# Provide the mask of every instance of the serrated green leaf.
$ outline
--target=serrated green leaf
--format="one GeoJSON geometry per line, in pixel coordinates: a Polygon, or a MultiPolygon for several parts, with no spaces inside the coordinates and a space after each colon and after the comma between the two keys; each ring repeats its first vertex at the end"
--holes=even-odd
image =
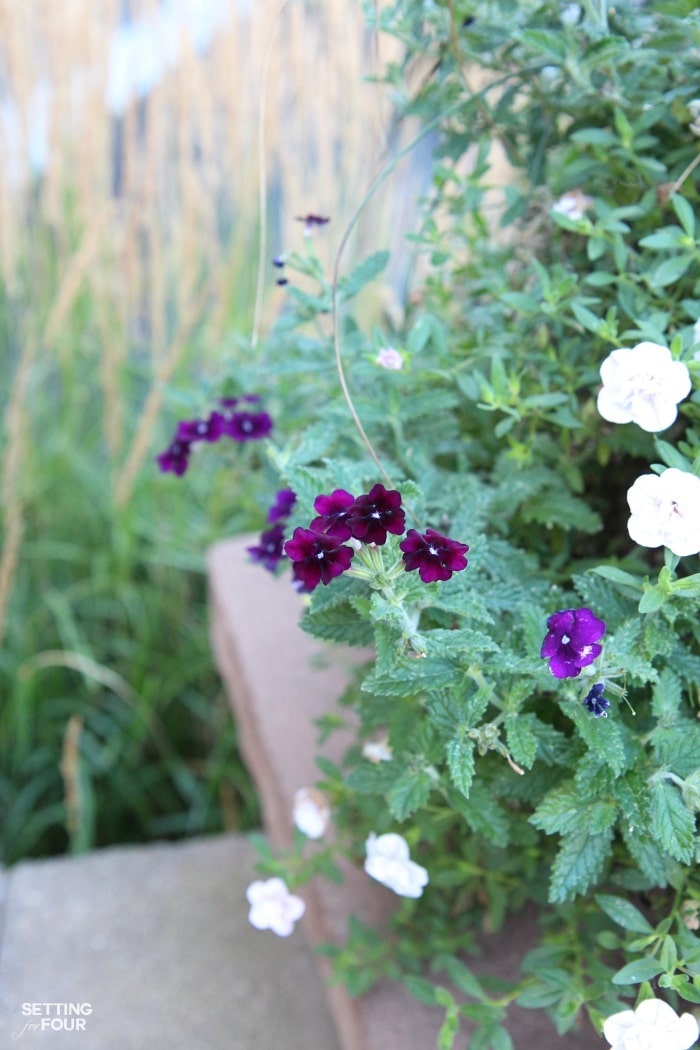
{"type": "Polygon", "coordinates": [[[464,733],[460,733],[449,741],[446,747],[446,755],[451,779],[458,791],[468,798],[473,778],[475,765],[473,741],[465,737],[464,733]]]}
{"type": "Polygon", "coordinates": [[[654,837],[661,847],[677,860],[687,864],[693,863],[694,854],[695,816],[685,807],[678,789],[667,781],[655,781],[651,788],[651,829],[654,837]]]}
{"type": "Polygon", "coordinates": [[[387,762],[373,763],[366,760],[349,772],[345,779],[347,786],[354,792],[383,795],[389,790],[400,774],[400,769],[395,766],[394,762],[387,762]]]}
{"type": "Polygon", "coordinates": [[[437,690],[453,685],[460,673],[453,663],[435,658],[415,659],[410,668],[397,666],[391,674],[380,674],[372,672],[362,685],[362,690],[385,696],[412,696],[426,690],[437,690]]]}
{"type": "Polygon", "coordinates": [[[508,823],[506,815],[502,808],[492,796],[488,787],[478,779],[472,783],[469,799],[465,798],[462,794],[453,789],[448,792],[449,801],[462,815],[474,832],[482,835],[497,846],[506,846],[508,841],[508,823]]]}
{"type": "Polygon", "coordinates": [[[628,849],[639,869],[649,881],[650,886],[661,888],[667,887],[669,881],[668,863],[654,840],[648,835],[642,833],[636,828],[623,827],[623,838],[628,849]]]}
{"type": "Polygon", "coordinates": [[[600,876],[611,849],[612,829],[593,835],[587,830],[581,830],[563,839],[552,869],[549,898],[551,903],[560,903],[571,899],[577,895],[586,891],[600,876]]]}
{"type": "Polygon", "coordinates": [[[681,682],[670,668],[665,668],[660,672],[658,682],[653,686],[652,701],[652,710],[657,719],[663,719],[667,725],[678,719],[682,695],[681,682]]]}
{"type": "Polygon", "coordinates": [[[404,772],[392,785],[387,794],[387,803],[390,811],[397,821],[402,822],[418,809],[425,805],[432,789],[435,785],[431,777],[423,771],[414,771],[409,769],[404,772]]]}
{"type": "Polygon", "coordinates": [[[371,623],[358,618],[357,612],[350,602],[344,602],[317,611],[311,610],[306,612],[299,623],[303,630],[317,638],[344,643],[350,646],[369,646],[375,638],[371,623]]]}
{"type": "Polygon", "coordinates": [[[506,717],[505,726],[507,744],[512,757],[518,765],[530,769],[534,762],[538,749],[537,728],[540,723],[534,715],[513,712],[506,717]]]}
{"type": "Polygon", "coordinates": [[[626,768],[627,759],[619,725],[614,719],[610,718],[605,719],[592,717],[589,711],[581,704],[568,704],[565,709],[576,725],[578,730],[588,747],[603,759],[617,776],[626,768]]]}
{"type": "Polygon", "coordinates": [[[565,835],[571,833],[580,825],[582,808],[578,794],[570,786],[562,786],[550,792],[541,802],[529,819],[530,823],[537,828],[549,834],[559,833],[565,835]]]}
{"type": "Polygon", "coordinates": [[[662,973],[664,969],[657,959],[645,957],[629,963],[623,967],[612,976],[612,983],[616,985],[621,985],[638,984],[652,979],[662,973]]]}
{"type": "Polygon", "coordinates": [[[626,899],[616,896],[604,894],[597,894],[595,899],[599,906],[612,920],[625,929],[638,933],[653,933],[653,928],[640,911],[626,899]]]}

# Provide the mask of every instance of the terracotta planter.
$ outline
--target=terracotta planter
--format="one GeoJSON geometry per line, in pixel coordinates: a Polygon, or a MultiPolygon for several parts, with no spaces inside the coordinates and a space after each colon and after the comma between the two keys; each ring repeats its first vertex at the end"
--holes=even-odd
{"type": "MultiPolygon", "coordinates": [[[[245,550],[253,541],[250,536],[218,543],[208,553],[212,642],[216,660],[237,721],[242,753],[259,789],[266,831],[273,845],[286,848],[292,839],[292,799],[297,788],[312,785],[316,779],[317,731],[313,721],[333,708],[347,682],[349,665],[358,658],[356,651],[322,645],[298,628],[302,600],[285,579],[278,579],[249,561],[245,550]]],[[[419,1004],[403,987],[386,981],[359,999],[352,1000],[342,987],[327,987],[328,1000],[343,1050],[429,1050],[435,1046],[444,1011],[419,1004]]],[[[302,891],[308,907],[301,925],[311,944],[343,940],[350,914],[380,927],[396,904],[396,896],[347,864],[342,887],[319,879],[302,891]]],[[[482,938],[483,954],[468,963],[477,974],[515,978],[519,960],[534,942],[537,921],[531,911],[509,920],[499,933],[482,938]]],[[[590,1028],[558,1037],[545,1015],[513,1006],[509,1010],[508,1026],[517,1050],[602,1050],[603,1042],[590,1028]]],[[[350,740],[336,732],[321,753],[337,761],[350,740]]],[[[317,956],[323,979],[328,978],[328,961],[317,956]]],[[[467,1045],[465,1022],[456,1043],[460,1049],[467,1045]]]]}

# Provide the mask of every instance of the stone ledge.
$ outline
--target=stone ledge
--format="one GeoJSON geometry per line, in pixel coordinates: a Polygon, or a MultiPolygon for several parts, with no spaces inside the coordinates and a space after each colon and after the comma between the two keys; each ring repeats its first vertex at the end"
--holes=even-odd
{"type": "Polygon", "coordinates": [[[2,874],[8,890],[1,946],[0,1046],[42,1047],[48,1050],[163,1050],[273,1050],[337,1050],[337,1042],[313,960],[302,939],[263,937],[248,924],[245,889],[254,876],[254,851],[245,836],[231,835],[138,847],[119,847],[86,855],[21,863],[2,874]],[[28,1017],[22,1015],[22,1003],[91,1004],[84,1031],[24,1030],[28,1017]]]}
{"type": "MultiPolygon", "coordinates": [[[[314,757],[317,752],[314,720],[331,710],[347,684],[352,651],[323,645],[298,628],[302,600],[285,579],[278,579],[248,560],[245,548],[254,541],[250,536],[217,543],[208,554],[212,641],[216,659],[236,717],[243,755],[260,791],[265,826],[272,843],[282,849],[290,843],[292,802],[296,788],[313,784],[318,778],[314,757]]],[[[352,1000],[342,987],[328,987],[328,999],[343,1050],[429,1050],[435,1046],[444,1011],[420,1004],[401,986],[384,981],[359,1000],[352,1000]]],[[[387,917],[397,898],[367,878],[361,870],[345,866],[346,883],[339,887],[319,878],[303,890],[308,910],[301,924],[311,944],[342,940],[351,913],[374,925],[387,917]]],[[[514,978],[518,971],[518,962],[533,943],[537,923],[531,910],[511,919],[499,933],[483,938],[481,956],[471,964],[478,974],[514,978]]],[[[509,1026],[516,1050],[601,1050],[602,1041],[590,1028],[558,1037],[546,1015],[512,1006],[509,1012],[509,1026]]],[[[335,733],[322,752],[337,761],[347,745],[350,736],[335,733]]],[[[328,978],[327,960],[318,957],[322,977],[328,978]]]]}

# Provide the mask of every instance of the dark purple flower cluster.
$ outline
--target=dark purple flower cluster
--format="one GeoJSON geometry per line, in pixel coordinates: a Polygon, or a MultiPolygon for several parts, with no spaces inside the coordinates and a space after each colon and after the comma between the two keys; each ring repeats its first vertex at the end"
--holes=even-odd
{"type": "Polygon", "coordinates": [[[541,647],[541,657],[548,660],[551,673],[557,678],[561,679],[578,676],[582,668],[591,664],[601,654],[602,646],[598,643],[605,633],[606,625],[604,621],[596,617],[590,609],[584,607],[577,609],[570,609],[559,611],[550,616],[547,621],[548,630],[541,647]]]}
{"type": "Polygon", "coordinates": [[[181,421],[178,425],[174,437],[167,449],[156,458],[162,472],[171,472],[179,476],[183,475],[187,470],[192,449],[201,442],[215,443],[225,436],[239,443],[262,439],[269,435],[273,425],[271,418],[266,412],[253,409],[260,399],[257,395],[246,395],[240,398],[220,398],[218,410],[212,411],[208,418],[181,421]]]}
{"type": "MultiPolygon", "coordinates": [[[[285,547],[285,552],[292,561],[295,580],[310,592],[320,583],[326,584],[350,567],[355,550],[343,542],[349,540],[376,546],[385,545],[389,534],[402,535],[405,530],[405,512],[401,505],[401,494],[396,490],[388,490],[378,482],[368,493],[355,497],[344,489],[337,489],[328,495],[322,494],[316,497],[314,506],[317,516],[312,520],[308,529],[297,528],[285,547]]],[[[423,582],[449,579],[453,573],[466,568],[467,562],[465,555],[469,547],[429,529],[423,535],[411,529],[400,545],[406,571],[418,570],[423,582]]]]}
{"type": "Polygon", "coordinates": [[[247,548],[252,561],[261,564],[270,571],[274,571],[284,555],[285,531],[283,523],[289,516],[296,501],[296,494],[290,489],[284,489],[277,492],[274,501],[267,514],[267,521],[273,526],[261,533],[258,544],[247,548]]]}

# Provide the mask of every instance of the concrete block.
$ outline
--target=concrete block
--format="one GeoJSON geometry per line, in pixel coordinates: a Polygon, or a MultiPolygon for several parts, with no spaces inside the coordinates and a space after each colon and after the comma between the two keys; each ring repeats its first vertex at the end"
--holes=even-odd
{"type": "Polygon", "coordinates": [[[253,929],[248,922],[245,889],[254,876],[254,852],[246,837],[234,835],[139,847],[108,849],[80,857],[21,863],[3,874],[7,895],[0,959],[0,1047],[39,1047],[48,1050],[241,1050],[337,1050],[337,1042],[314,963],[302,937],[285,939],[253,929]],[[89,1007],[89,1012],[66,1017],[64,1026],[43,1019],[61,1020],[67,1005],[89,1007]],[[67,1030],[69,1021],[84,1020],[84,1025],[67,1030]]]}

